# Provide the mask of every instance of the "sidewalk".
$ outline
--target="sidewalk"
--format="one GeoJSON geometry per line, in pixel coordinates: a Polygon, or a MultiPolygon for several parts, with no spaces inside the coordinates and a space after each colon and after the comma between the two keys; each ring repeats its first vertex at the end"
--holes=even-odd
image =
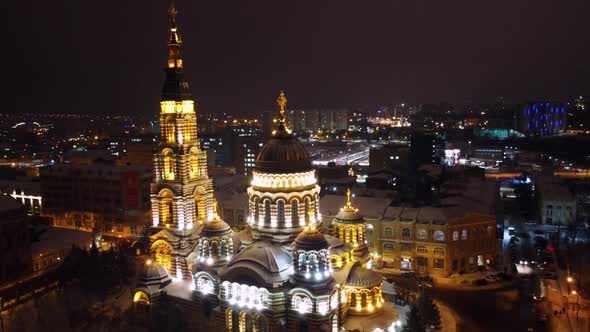
{"type": "MultiPolygon", "coordinates": [[[[585,332],[590,331],[590,302],[579,295],[570,294],[572,289],[568,288],[566,271],[560,269],[558,264],[555,264],[557,276],[557,280],[554,281],[549,288],[548,299],[551,307],[554,311],[560,308],[566,308],[566,315],[561,319],[553,319],[552,322],[555,331],[561,331],[567,319],[567,326],[570,331],[575,332],[585,332]]],[[[553,252],[554,261],[557,262],[557,254],[553,252]]]]}

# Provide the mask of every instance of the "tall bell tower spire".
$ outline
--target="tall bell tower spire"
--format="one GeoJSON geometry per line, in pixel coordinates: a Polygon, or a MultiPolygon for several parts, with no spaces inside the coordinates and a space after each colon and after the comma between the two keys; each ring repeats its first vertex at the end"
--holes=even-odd
{"type": "Polygon", "coordinates": [[[208,177],[206,152],[201,150],[197,134],[196,116],[193,98],[188,83],[185,79],[183,63],[180,53],[181,41],[177,23],[178,12],[172,2],[168,10],[168,58],[165,70],[165,77],[160,104],[160,142],[154,156],[154,181],[151,186],[152,226],[166,232],[160,233],[168,242],[168,246],[162,245],[161,251],[174,252],[175,256],[155,256],[156,260],[178,277],[191,278],[186,259],[196,244],[195,235],[205,221],[213,217],[213,191],[212,180],[208,177]]]}

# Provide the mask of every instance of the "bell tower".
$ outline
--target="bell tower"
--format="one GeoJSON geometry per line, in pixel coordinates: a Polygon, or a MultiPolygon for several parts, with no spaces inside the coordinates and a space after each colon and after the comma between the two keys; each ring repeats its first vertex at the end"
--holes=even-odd
{"type": "Polygon", "coordinates": [[[196,117],[194,101],[188,83],[184,77],[183,60],[181,56],[181,39],[176,21],[177,11],[172,3],[168,11],[169,19],[168,59],[165,71],[165,78],[160,105],[160,142],[154,154],[154,181],[151,187],[152,226],[179,234],[186,234],[213,216],[213,191],[212,182],[207,173],[206,153],[201,151],[197,134],[196,117]]]}

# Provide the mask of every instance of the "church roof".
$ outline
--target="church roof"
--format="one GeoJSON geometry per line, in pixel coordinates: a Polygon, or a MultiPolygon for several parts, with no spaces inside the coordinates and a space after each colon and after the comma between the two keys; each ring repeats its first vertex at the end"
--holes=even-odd
{"type": "Polygon", "coordinates": [[[367,288],[377,286],[381,283],[382,279],[380,274],[362,267],[360,264],[355,264],[351,269],[349,273],[347,278],[346,285],[349,286],[361,288],[367,288]]]}
{"type": "Polygon", "coordinates": [[[256,241],[253,244],[239,252],[228,264],[228,265],[220,270],[220,275],[224,279],[252,284],[256,284],[260,286],[266,286],[276,284],[280,284],[288,281],[291,271],[292,255],[287,249],[277,244],[273,244],[267,241],[256,241]]]}

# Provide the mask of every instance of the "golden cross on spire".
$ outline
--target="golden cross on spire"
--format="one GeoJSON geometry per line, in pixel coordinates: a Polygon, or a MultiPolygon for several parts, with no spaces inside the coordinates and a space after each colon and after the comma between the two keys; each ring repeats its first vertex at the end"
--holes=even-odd
{"type": "Polygon", "coordinates": [[[346,207],[350,208],[352,207],[351,198],[351,192],[349,187],[347,190],[346,196],[347,194],[347,200],[346,207]]]}
{"type": "Polygon", "coordinates": [[[169,6],[168,12],[171,22],[171,23],[175,23],[176,17],[176,16],[178,12],[175,7],[174,1],[172,0],[170,3],[170,8],[169,6]]]}
{"type": "Polygon", "coordinates": [[[279,96],[277,100],[277,103],[279,107],[280,115],[280,119],[279,121],[284,125],[286,120],[285,115],[285,109],[287,102],[286,95],[285,97],[284,91],[281,90],[279,96]]]}

